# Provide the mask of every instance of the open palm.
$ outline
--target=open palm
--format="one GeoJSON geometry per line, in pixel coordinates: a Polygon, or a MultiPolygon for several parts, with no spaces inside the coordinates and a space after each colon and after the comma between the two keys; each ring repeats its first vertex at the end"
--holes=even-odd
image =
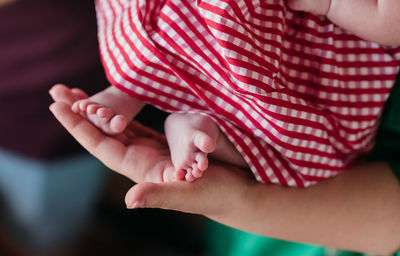
{"type": "Polygon", "coordinates": [[[133,121],[124,133],[117,136],[108,136],[99,130],[84,117],[71,111],[71,104],[78,99],[88,97],[84,92],[78,89],[71,89],[62,85],[56,85],[49,91],[55,102],[49,107],[58,120],[80,144],[112,170],[125,176],[137,183],[128,193],[125,200],[128,207],[155,207],[209,215],[216,214],[230,208],[226,204],[236,200],[232,198],[241,198],[245,193],[246,187],[255,182],[247,173],[234,166],[212,163],[201,179],[199,179],[192,183],[175,180],[175,172],[172,164],[168,147],[164,137],[151,129],[133,121]]]}
{"type": "Polygon", "coordinates": [[[108,136],[96,128],[82,116],[75,114],[71,112],[71,104],[75,101],[87,97],[85,93],[78,89],[70,89],[62,85],[57,85],[51,89],[51,94],[55,102],[51,108],[56,117],[75,138],[92,154],[101,160],[108,167],[138,183],[147,181],[157,183],[174,180],[174,170],[170,158],[170,154],[164,137],[152,130],[134,121],[128,127],[124,133],[117,136],[108,136]],[[90,134],[90,136],[85,135],[90,134]]]}

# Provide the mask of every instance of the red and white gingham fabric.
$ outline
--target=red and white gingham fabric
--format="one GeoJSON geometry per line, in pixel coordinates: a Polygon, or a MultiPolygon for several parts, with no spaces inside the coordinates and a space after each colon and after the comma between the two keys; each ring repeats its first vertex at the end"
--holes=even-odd
{"type": "Polygon", "coordinates": [[[324,18],[309,14],[293,12],[287,9],[283,0],[97,0],[100,48],[107,75],[112,84],[141,100],[169,112],[199,113],[211,116],[236,147],[249,165],[257,180],[290,186],[303,187],[335,175],[349,166],[357,157],[371,149],[383,106],[388,97],[399,69],[400,48],[383,46],[361,40],[336,26],[324,18]]]}

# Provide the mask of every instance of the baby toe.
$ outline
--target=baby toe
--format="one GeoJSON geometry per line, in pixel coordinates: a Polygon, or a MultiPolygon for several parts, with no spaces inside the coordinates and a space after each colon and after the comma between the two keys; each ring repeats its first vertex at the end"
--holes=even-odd
{"type": "Polygon", "coordinates": [[[101,105],[94,103],[87,105],[87,113],[90,114],[96,114],[97,110],[102,107],[101,106],[101,105]]]}
{"type": "Polygon", "coordinates": [[[71,110],[76,113],[79,113],[80,111],[79,105],[79,101],[77,101],[73,103],[71,107],[71,110]]]}
{"type": "Polygon", "coordinates": [[[110,121],[110,127],[112,131],[112,132],[116,133],[120,133],[124,131],[127,125],[126,119],[124,116],[120,115],[115,115],[110,121]]]}
{"type": "Polygon", "coordinates": [[[207,155],[203,153],[197,153],[195,159],[196,160],[198,169],[200,169],[202,171],[206,170],[208,167],[208,162],[207,155]]]}
{"type": "Polygon", "coordinates": [[[196,179],[195,178],[192,173],[192,168],[189,168],[185,171],[187,171],[185,177],[185,178],[188,182],[192,182],[196,179]]]}
{"type": "Polygon", "coordinates": [[[196,168],[193,168],[192,175],[196,178],[200,178],[202,176],[203,172],[204,171],[201,171],[196,165],[196,168]]]}
{"type": "Polygon", "coordinates": [[[193,138],[193,142],[196,147],[201,151],[205,153],[210,153],[214,151],[216,147],[216,142],[210,136],[205,133],[200,131],[196,131],[193,138]]]}
{"type": "Polygon", "coordinates": [[[187,172],[181,169],[181,170],[176,171],[175,178],[178,180],[185,180],[185,177],[187,172]]]}
{"type": "Polygon", "coordinates": [[[102,107],[98,109],[96,115],[97,113],[97,116],[103,119],[108,120],[114,115],[114,113],[111,109],[103,107],[102,107]]]}
{"type": "Polygon", "coordinates": [[[78,102],[79,108],[82,111],[87,111],[88,104],[89,105],[93,103],[91,101],[86,99],[87,100],[82,100],[78,102]]]}

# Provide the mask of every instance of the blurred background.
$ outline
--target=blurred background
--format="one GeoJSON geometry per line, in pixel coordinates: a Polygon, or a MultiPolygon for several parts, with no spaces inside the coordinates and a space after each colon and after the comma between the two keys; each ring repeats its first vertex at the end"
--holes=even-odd
{"type": "MultiPolygon", "coordinates": [[[[78,87],[92,94],[108,86],[101,64],[98,50],[94,0],[0,0],[0,255],[190,255],[204,255],[203,228],[204,218],[197,216],[166,211],[149,209],[127,210],[124,203],[125,192],[133,185],[129,180],[111,172],[82,149],[51,115],[48,109],[51,100],[47,92],[54,83],[64,83],[71,87],[78,87]]],[[[148,107],[138,119],[160,131],[165,114],[148,107]]]]}

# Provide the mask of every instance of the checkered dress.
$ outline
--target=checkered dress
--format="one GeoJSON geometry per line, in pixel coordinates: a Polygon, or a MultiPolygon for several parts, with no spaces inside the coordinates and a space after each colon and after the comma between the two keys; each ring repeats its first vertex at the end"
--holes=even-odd
{"type": "Polygon", "coordinates": [[[282,0],[97,0],[100,50],[107,75],[112,84],[136,98],[169,112],[198,113],[212,117],[247,162],[257,180],[297,187],[304,187],[333,176],[344,170],[372,147],[383,106],[389,95],[399,69],[400,47],[383,47],[377,44],[364,41],[336,26],[323,17],[288,10],[282,0]]]}

